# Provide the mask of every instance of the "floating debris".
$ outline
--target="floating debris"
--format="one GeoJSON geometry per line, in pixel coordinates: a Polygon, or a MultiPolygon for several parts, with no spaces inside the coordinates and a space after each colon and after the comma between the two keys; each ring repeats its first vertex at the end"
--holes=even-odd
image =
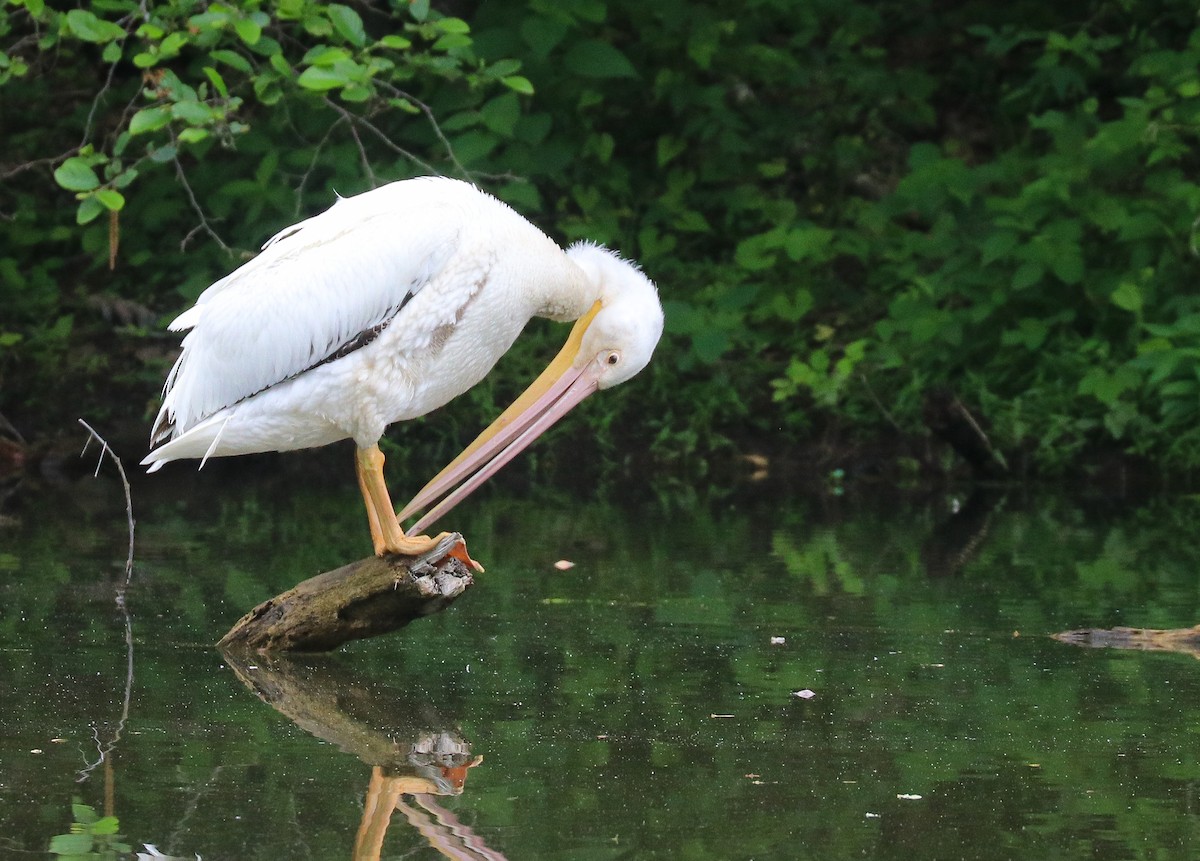
{"type": "Polygon", "coordinates": [[[923,796],[919,794],[913,794],[903,793],[895,795],[897,799],[906,800],[920,800],[923,796]]]}
{"type": "Polygon", "coordinates": [[[769,641],[771,645],[782,645],[786,643],[786,638],[782,636],[771,636],[769,641]]]}
{"type": "Polygon", "coordinates": [[[815,692],[808,688],[800,690],[793,691],[792,696],[797,698],[808,699],[815,697],[815,692]]]}

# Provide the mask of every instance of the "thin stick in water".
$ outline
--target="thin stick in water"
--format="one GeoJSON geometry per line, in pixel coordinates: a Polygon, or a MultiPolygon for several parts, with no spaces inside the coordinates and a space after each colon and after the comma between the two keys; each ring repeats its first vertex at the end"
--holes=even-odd
{"type": "MultiPolygon", "coordinates": [[[[128,586],[132,576],[134,553],[134,543],[135,521],[133,516],[130,485],[120,459],[102,437],[83,419],[77,421],[89,432],[90,436],[85,443],[81,456],[86,451],[91,438],[95,438],[102,447],[94,475],[98,474],[104,455],[108,454],[115,464],[122,482],[124,491],[128,526],[128,553],[126,563],[126,576],[124,585],[128,586]]],[[[123,594],[118,597],[119,602],[123,600],[123,594]]]]}

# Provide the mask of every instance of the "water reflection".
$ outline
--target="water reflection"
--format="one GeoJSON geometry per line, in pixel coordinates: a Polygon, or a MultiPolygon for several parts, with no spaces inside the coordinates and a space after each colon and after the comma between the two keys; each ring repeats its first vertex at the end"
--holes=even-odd
{"type": "Polygon", "coordinates": [[[386,689],[345,668],[280,656],[250,656],[225,650],[223,657],[236,676],[259,698],[308,733],[354,755],[372,767],[352,854],[353,861],[379,861],[396,810],[440,853],[453,859],[504,858],[486,846],[483,840],[436,801],[437,796],[457,796],[463,793],[469,770],[481,764],[484,757],[472,753],[471,746],[456,727],[431,704],[400,691],[386,689]]]}
{"type": "Polygon", "coordinates": [[[957,576],[977,555],[988,539],[993,515],[1003,503],[1004,492],[996,488],[979,487],[972,490],[964,502],[954,501],[950,512],[930,532],[921,545],[921,558],[929,576],[936,578],[957,576]]]}
{"type": "Polygon", "coordinates": [[[178,857],[244,861],[462,852],[514,858],[1014,858],[1105,859],[1196,855],[1200,678],[1192,658],[1163,652],[1073,648],[1050,637],[1056,631],[1127,626],[1166,631],[1200,621],[1200,548],[1190,539],[1199,504],[1179,498],[1136,507],[1013,491],[993,504],[946,492],[927,499],[754,493],[705,502],[639,501],[612,489],[610,500],[482,498],[470,510],[470,538],[489,570],[452,609],[324,660],[224,662],[210,646],[248,607],[356,553],[362,541],[354,492],[275,487],[260,495],[228,474],[217,497],[178,488],[141,508],[136,574],[127,597],[133,636],[112,601],[127,549],[120,487],[84,483],[47,500],[26,496],[0,538],[0,853],[38,854],[78,816],[119,817],[121,832],[178,857]],[[115,748],[81,785],[75,779],[114,735],[129,688],[128,720],[115,748]]]}

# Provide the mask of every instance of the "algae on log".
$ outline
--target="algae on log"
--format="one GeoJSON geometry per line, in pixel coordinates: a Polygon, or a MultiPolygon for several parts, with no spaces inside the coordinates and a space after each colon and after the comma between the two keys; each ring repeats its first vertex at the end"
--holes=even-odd
{"type": "Polygon", "coordinates": [[[328,651],[350,641],[391,632],[416,619],[445,609],[474,583],[462,536],[451,532],[431,552],[419,557],[369,557],[314,577],[255,607],[232,627],[217,645],[227,649],[251,649],[259,651],[328,651]]]}

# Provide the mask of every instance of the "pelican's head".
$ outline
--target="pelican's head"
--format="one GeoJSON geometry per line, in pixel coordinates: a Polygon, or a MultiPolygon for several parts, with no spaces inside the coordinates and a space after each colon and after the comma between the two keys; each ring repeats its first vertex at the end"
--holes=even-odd
{"type": "Polygon", "coordinates": [[[401,521],[442,497],[442,501],[411,526],[411,531],[422,531],[456,505],[576,405],[597,390],[610,388],[631,378],[648,365],[663,330],[664,318],[656,287],[635,264],[598,245],[577,242],[566,252],[584,273],[596,302],[575,324],[563,348],[537,380],[488,428],[419,492],[398,515],[401,521]]]}
{"type": "Polygon", "coordinates": [[[664,318],[656,287],[636,265],[604,247],[588,243],[576,243],[566,253],[586,274],[591,283],[598,286],[598,305],[591,320],[587,315],[579,321],[583,326],[582,339],[573,364],[580,367],[589,362],[597,362],[596,379],[598,389],[606,389],[628,380],[646,367],[662,334],[664,318]]]}

